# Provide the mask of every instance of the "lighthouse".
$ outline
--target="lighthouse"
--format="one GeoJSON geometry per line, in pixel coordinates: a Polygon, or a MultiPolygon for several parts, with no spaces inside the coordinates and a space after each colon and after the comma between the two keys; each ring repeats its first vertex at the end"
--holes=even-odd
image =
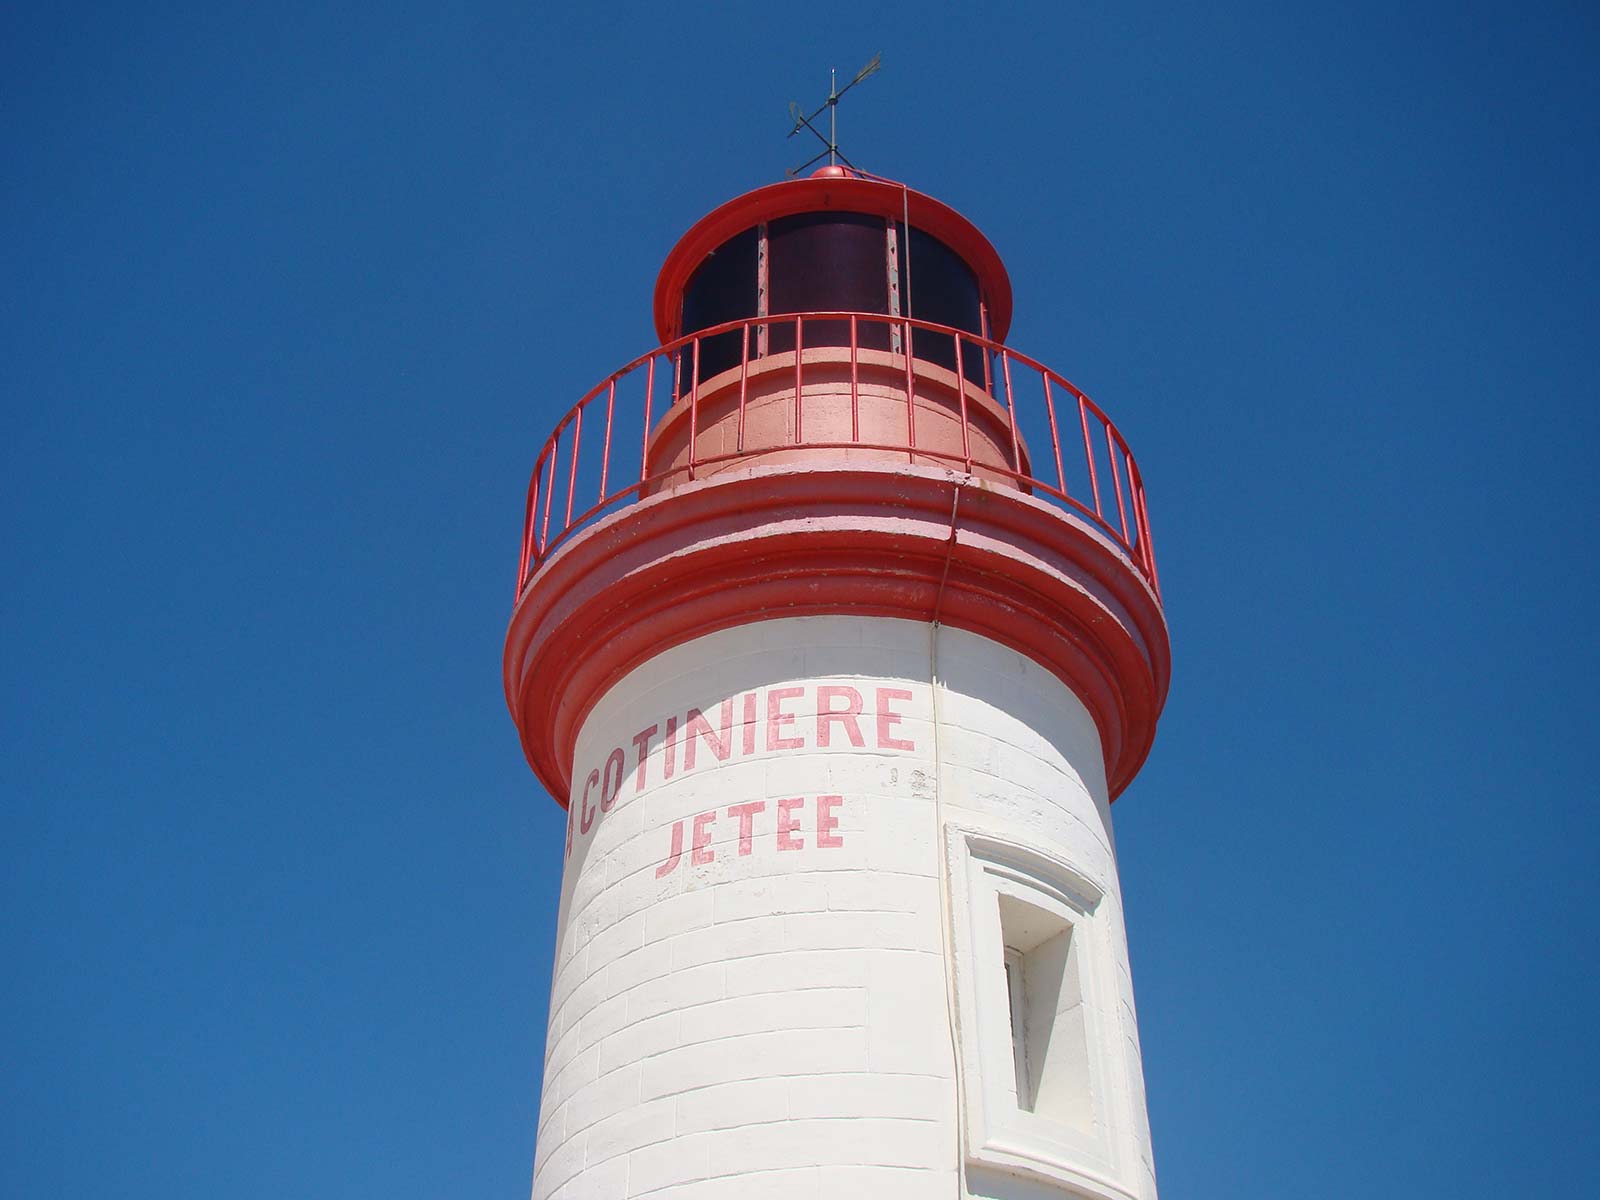
{"type": "Polygon", "coordinates": [[[903,185],[832,165],[725,202],[692,226],[669,252],[653,293],[658,346],[607,375],[561,418],[535,459],[504,665],[505,692],[529,765],[565,812],[564,857],[533,1185],[534,1200],[594,1198],[1154,1198],[1156,1188],[1111,812],[1148,753],[1168,687],[1169,651],[1143,479],[1127,442],[1101,407],[1045,363],[1007,344],[1013,297],[1005,264],[979,228],[946,204],[903,185]]]}

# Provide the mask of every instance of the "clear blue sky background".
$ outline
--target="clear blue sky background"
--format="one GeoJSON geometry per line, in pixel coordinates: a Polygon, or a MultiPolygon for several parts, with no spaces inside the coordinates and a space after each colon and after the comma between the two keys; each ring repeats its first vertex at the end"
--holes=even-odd
{"type": "Polygon", "coordinates": [[[701,213],[806,157],[784,114],[881,49],[886,65],[843,109],[844,146],[864,165],[940,196],[977,221],[1007,258],[1018,292],[1012,340],[1096,396],[1128,435],[1148,480],[1175,650],[1175,680],[1154,757],[1116,808],[1159,1176],[1168,1198],[1568,1195],[1594,1189],[1597,1107],[1595,483],[1600,365],[1600,22],[1589,4],[1262,4],[845,6],[8,5],[0,19],[0,371],[3,537],[0,897],[0,1194],[21,1197],[522,1197],[530,1177],[563,825],[522,761],[498,683],[526,479],[540,440],[588,385],[652,345],[650,287],[669,245],[701,213]]]}

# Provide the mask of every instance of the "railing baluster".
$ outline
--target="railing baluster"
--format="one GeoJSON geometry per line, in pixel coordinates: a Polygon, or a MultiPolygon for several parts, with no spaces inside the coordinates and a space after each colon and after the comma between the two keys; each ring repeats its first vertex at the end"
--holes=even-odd
{"type": "Polygon", "coordinates": [[[741,329],[741,356],[738,406],[736,450],[742,454],[744,450],[750,336],[751,327],[747,322],[741,329]]]}
{"type": "Polygon", "coordinates": [[[519,599],[526,582],[533,557],[537,512],[540,490],[539,484],[543,466],[542,454],[535,466],[526,497],[524,526],[520,549],[516,590],[516,598],[519,599]]]}
{"type": "Polygon", "coordinates": [[[1022,477],[1020,450],[1020,443],[1014,399],[1009,355],[1003,348],[1000,352],[1000,357],[1006,393],[1007,407],[1010,421],[1013,462],[1013,468],[1018,476],[1022,477]]]}
{"type": "Polygon", "coordinates": [[[802,332],[803,318],[797,315],[795,319],[794,381],[795,388],[794,433],[794,445],[803,445],[803,411],[802,347],[803,341],[802,332]]]}
{"type": "Polygon", "coordinates": [[[1121,528],[1124,545],[1130,545],[1128,523],[1123,498],[1117,458],[1117,452],[1110,426],[1108,422],[1105,426],[1105,434],[1121,528]]]}
{"type": "Polygon", "coordinates": [[[521,541],[514,593],[514,603],[520,599],[528,569],[530,553],[529,542],[530,534],[528,526],[525,522],[521,541]]]}
{"type": "Polygon", "coordinates": [[[698,389],[700,370],[700,355],[701,339],[697,335],[692,341],[692,371],[690,397],[690,422],[688,476],[691,482],[695,477],[698,448],[697,444],[698,422],[698,389]]]}
{"type": "Polygon", "coordinates": [[[1133,517],[1132,539],[1142,538],[1142,530],[1134,481],[1135,477],[1135,469],[1131,454],[1121,442],[1119,434],[1118,444],[1122,452],[1123,466],[1126,472],[1129,502],[1133,517]]]}
{"type": "Polygon", "coordinates": [[[961,344],[961,336],[958,331],[954,336],[955,358],[955,372],[961,428],[964,469],[970,474],[973,466],[973,462],[970,445],[970,437],[967,400],[963,368],[961,344]]]}
{"type": "Polygon", "coordinates": [[[1160,593],[1160,584],[1149,521],[1147,497],[1141,480],[1139,492],[1139,505],[1142,522],[1142,532],[1146,564],[1151,582],[1159,599],[1160,593]]]}
{"type": "Polygon", "coordinates": [[[648,360],[644,406],[643,428],[641,446],[640,489],[648,478],[648,453],[651,422],[654,378],[658,354],[652,354],[648,360]]]}
{"type": "Polygon", "coordinates": [[[617,379],[613,377],[609,384],[601,473],[597,500],[597,504],[605,502],[612,434],[617,379]]]}
{"type": "Polygon", "coordinates": [[[914,377],[912,351],[912,326],[909,316],[904,323],[904,357],[906,381],[906,406],[908,457],[908,463],[915,463],[916,440],[915,431],[914,377]]]}
{"type": "Polygon", "coordinates": [[[1094,458],[1093,445],[1089,431],[1087,412],[1084,398],[1080,392],[1077,397],[1085,451],[1095,512],[1103,521],[1104,517],[1098,485],[1098,476],[1094,458]]]}
{"type": "Polygon", "coordinates": [[[980,334],[985,344],[982,355],[982,362],[984,378],[984,392],[992,397],[994,389],[993,370],[992,365],[993,351],[990,347],[990,329],[986,296],[980,291],[979,304],[980,334]]]}
{"type": "Polygon", "coordinates": [[[549,543],[549,525],[555,489],[556,466],[559,460],[559,444],[562,427],[558,426],[557,430],[548,444],[551,450],[549,462],[550,470],[550,481],[545,496],[545,511],[541,527],[539,553],[543,556],[549,543]]]}
{"type": "Polygon", "coordinates": [[[860,443],[859,415],[858,352],[858,317],[852,313],[850,320],[850,371],[852,431],[852,443],[860,443]]]}
{"type": "Polygon", "coordinates": [[[569,484],[567,492],[566,507],[562,534],[571,525],[572,509],[575,489],[584,413],[586,405],[580,403],[577,409],[573,446],[569,467],[569,484]]]}
{"type": "Polygon", "coordinates": [[[1048,373],[1041,373],[1048,418],[1050,427],[1053,453],[1058,475],[1058,490],[1064,497],[1067,492],[1064,475],[1059,436],[1049,377],[1048,373]]]}

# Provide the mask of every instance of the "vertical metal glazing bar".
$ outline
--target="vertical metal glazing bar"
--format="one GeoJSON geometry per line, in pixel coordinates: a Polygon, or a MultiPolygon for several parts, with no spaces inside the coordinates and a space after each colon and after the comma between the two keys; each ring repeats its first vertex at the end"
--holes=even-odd
{"type": "Polygon", "coordinates": [[[1090,434],[1086,407],[1083,397],[1079,394],[1078,403],[1086,460],[1091,486],[1092,496],[1096,515],[1103,520],[1104,516],[1098,485],[1098,475],[1096,467],[1092,440],[1090,434]]]}
{"type": "Polygon", "coordinates": [[[1012,377],[1008,352],[1002,349],[1000,355],[1011,433],[1013,468],[1017,474],[1021,476],[1020,440],[1013,394],[1012,377]]]}
{"type": "MultiPolygon", "coordinates": [[[[896,224],[893,218],[886,218],[886,259],[888,294],[888,316],[897,317],[902,315],[899,280],[899,254],[896,224]]],[[[890,353],[897,353],[902,349],[900,325],[892,322],[886,325],[890,353]]]]}
{"type": "Polygon", "coordinates": [[[616,392],[616,379],[612,378],[609,385],[601,471],[597,504],[604,502],[606,495],[616,392]]]}
{"type": "Polygon", "coordinates": [[[583,422],[586,404],[580,404],[577,411],[572,453],[569,464],[569,485],[567,490],[566,507],[562,532],[571,525],[573,505],[583,422]]]}
{"type": "Polygon", "coordinates": [[[763,319],[755,328],[756,348],[756,358],[767,356],[769,341],[769,325],[763,320],[769,316],[770,258],[769,227],[764,221],[758,226],[757,259],[757,301],[756,316],[763,319]]]}
{"type": "Polygon", "coordinates": [[[1058,490],[1064,495],[1066,491],[1059,435],[1049,378],[1048,374],[1041,372],[1047,412],[1050,428],[1053,453],[1058,475],[1058,490]]]}
{"type": "Polygon", "coordinates": [[[740,380],[738,402],[737,431],[736,450],[742,454],[744,449],[750,339],[753,329],[748,323],[741,328],[741,351],[740,380]]]}
{"type": "Polygon", "coordinates": [[[968,419],[968,408],[963,367],[961,340],[961,335],[957,332],[954,336],[955,360],[955,372],[961,428],[961,435],[964,467],[967,472],[971,472],[973,463],[970,445],[970,433],[968,419]]]}
{"type": "Polygon", "coordinates": [[[694,479],[698,456],[697,436],[698,432],[698,388],[700,372],[700,354],[701,338],[697,334],[692,341],[692,374],[689,400],[690,406],[690,421],[688,475],[690,480],[694,479]]]}
{"type": "Polygon", "coordinates": [[[860,439],[858,361],[858,317],[853,313],[850,318],[850,389],[852,428],[852,443],[859,443],[860,439]]]}
{"type": "Polygon", "coordinates": [[[794,410],[795,444],[799,445],[803,444],[803,423],[802,403],[803,389],[802,366],[803,340],[803,318],[797,315],[795,319],[794,384],[795,393],[794,410]]]}
{"type": "Polygon", "coordinates": [[[1130,545],[1129,529],[1122,491],[1120,475],[1117,459],[1117,448],[1114,441],[1110,425],[1106,424],[1105,429],[1106,440],[1118,510],[1121,529],[1124,545],[1130,545]]]}

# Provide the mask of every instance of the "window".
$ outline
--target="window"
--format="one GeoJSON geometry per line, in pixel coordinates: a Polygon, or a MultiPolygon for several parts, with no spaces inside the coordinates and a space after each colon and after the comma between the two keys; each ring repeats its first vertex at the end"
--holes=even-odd
{"type": "MultiPolygon", "coordinates": [[[[887,217],[832,209],[782,216],[731,237],[705,258],[686,283],[681,297],[680,332],[686,335],[729,321],[772,315],[817,312],[905,313],[919,320],[953,327],[977,336],[986,335],[982,293],[976,273],[956,252],[930,234],[887,217]],[[897,249],[891,266],[888,235],[893,230],[897,249]],[[764,308],[760,288],[768,288],[764,308]]],[[[769,327],[764,351],[753,337],[743,350],[739,330],[711,336],[700,344],[700,382],[739,365],[742,354],[793,352],[795,324],[780,319],[769,327]]],[[[957,356],[956,339],[936,331],[920,328],[913,333],[913,356],[955,370],[957,356]]],[[[819,319],[805,324],[802,336],[807,347],[848,345],[849,321],[819,319]]],[[[882,322],[859,322],[856,337],[863,348],[887,350],[898,346],[898,333],[882,322]]],[[[977,386],[989,388],[985,354],[981,347],[963,340],[960,351],[965,379],[977,386]]],[[[679,396],[693,386],[691,363],[681,368],[679,396]]]]}
{"type": "Polygon", "coordinates": [[[961,1021],[961,1063],[969,1171],[1028,1177],[1065,1188],[1064,1194],[1106,1200],[1130,1200],[1134,1192],[1140,1129],[1128,1087],[1129,1043],[1122,1030],[1115,982],[1118,957],[1105,922],[1099,918],[1104,890],[1063,860],[974,830],[951,828],[948,845],[955,936],[956,989],[961,1021]]]}
{"type": "Polygon", "coordinates": [[[1089,1089],[1090,1068],[1080,970],[1075,951],[1072,925],[1051,912],[1005,892],[997,896],[1004,950],[1004,971],[1008,990],[1017,1108],[1086,1133],[1093,1127],[1093,1104],[1089,1089]]]}

